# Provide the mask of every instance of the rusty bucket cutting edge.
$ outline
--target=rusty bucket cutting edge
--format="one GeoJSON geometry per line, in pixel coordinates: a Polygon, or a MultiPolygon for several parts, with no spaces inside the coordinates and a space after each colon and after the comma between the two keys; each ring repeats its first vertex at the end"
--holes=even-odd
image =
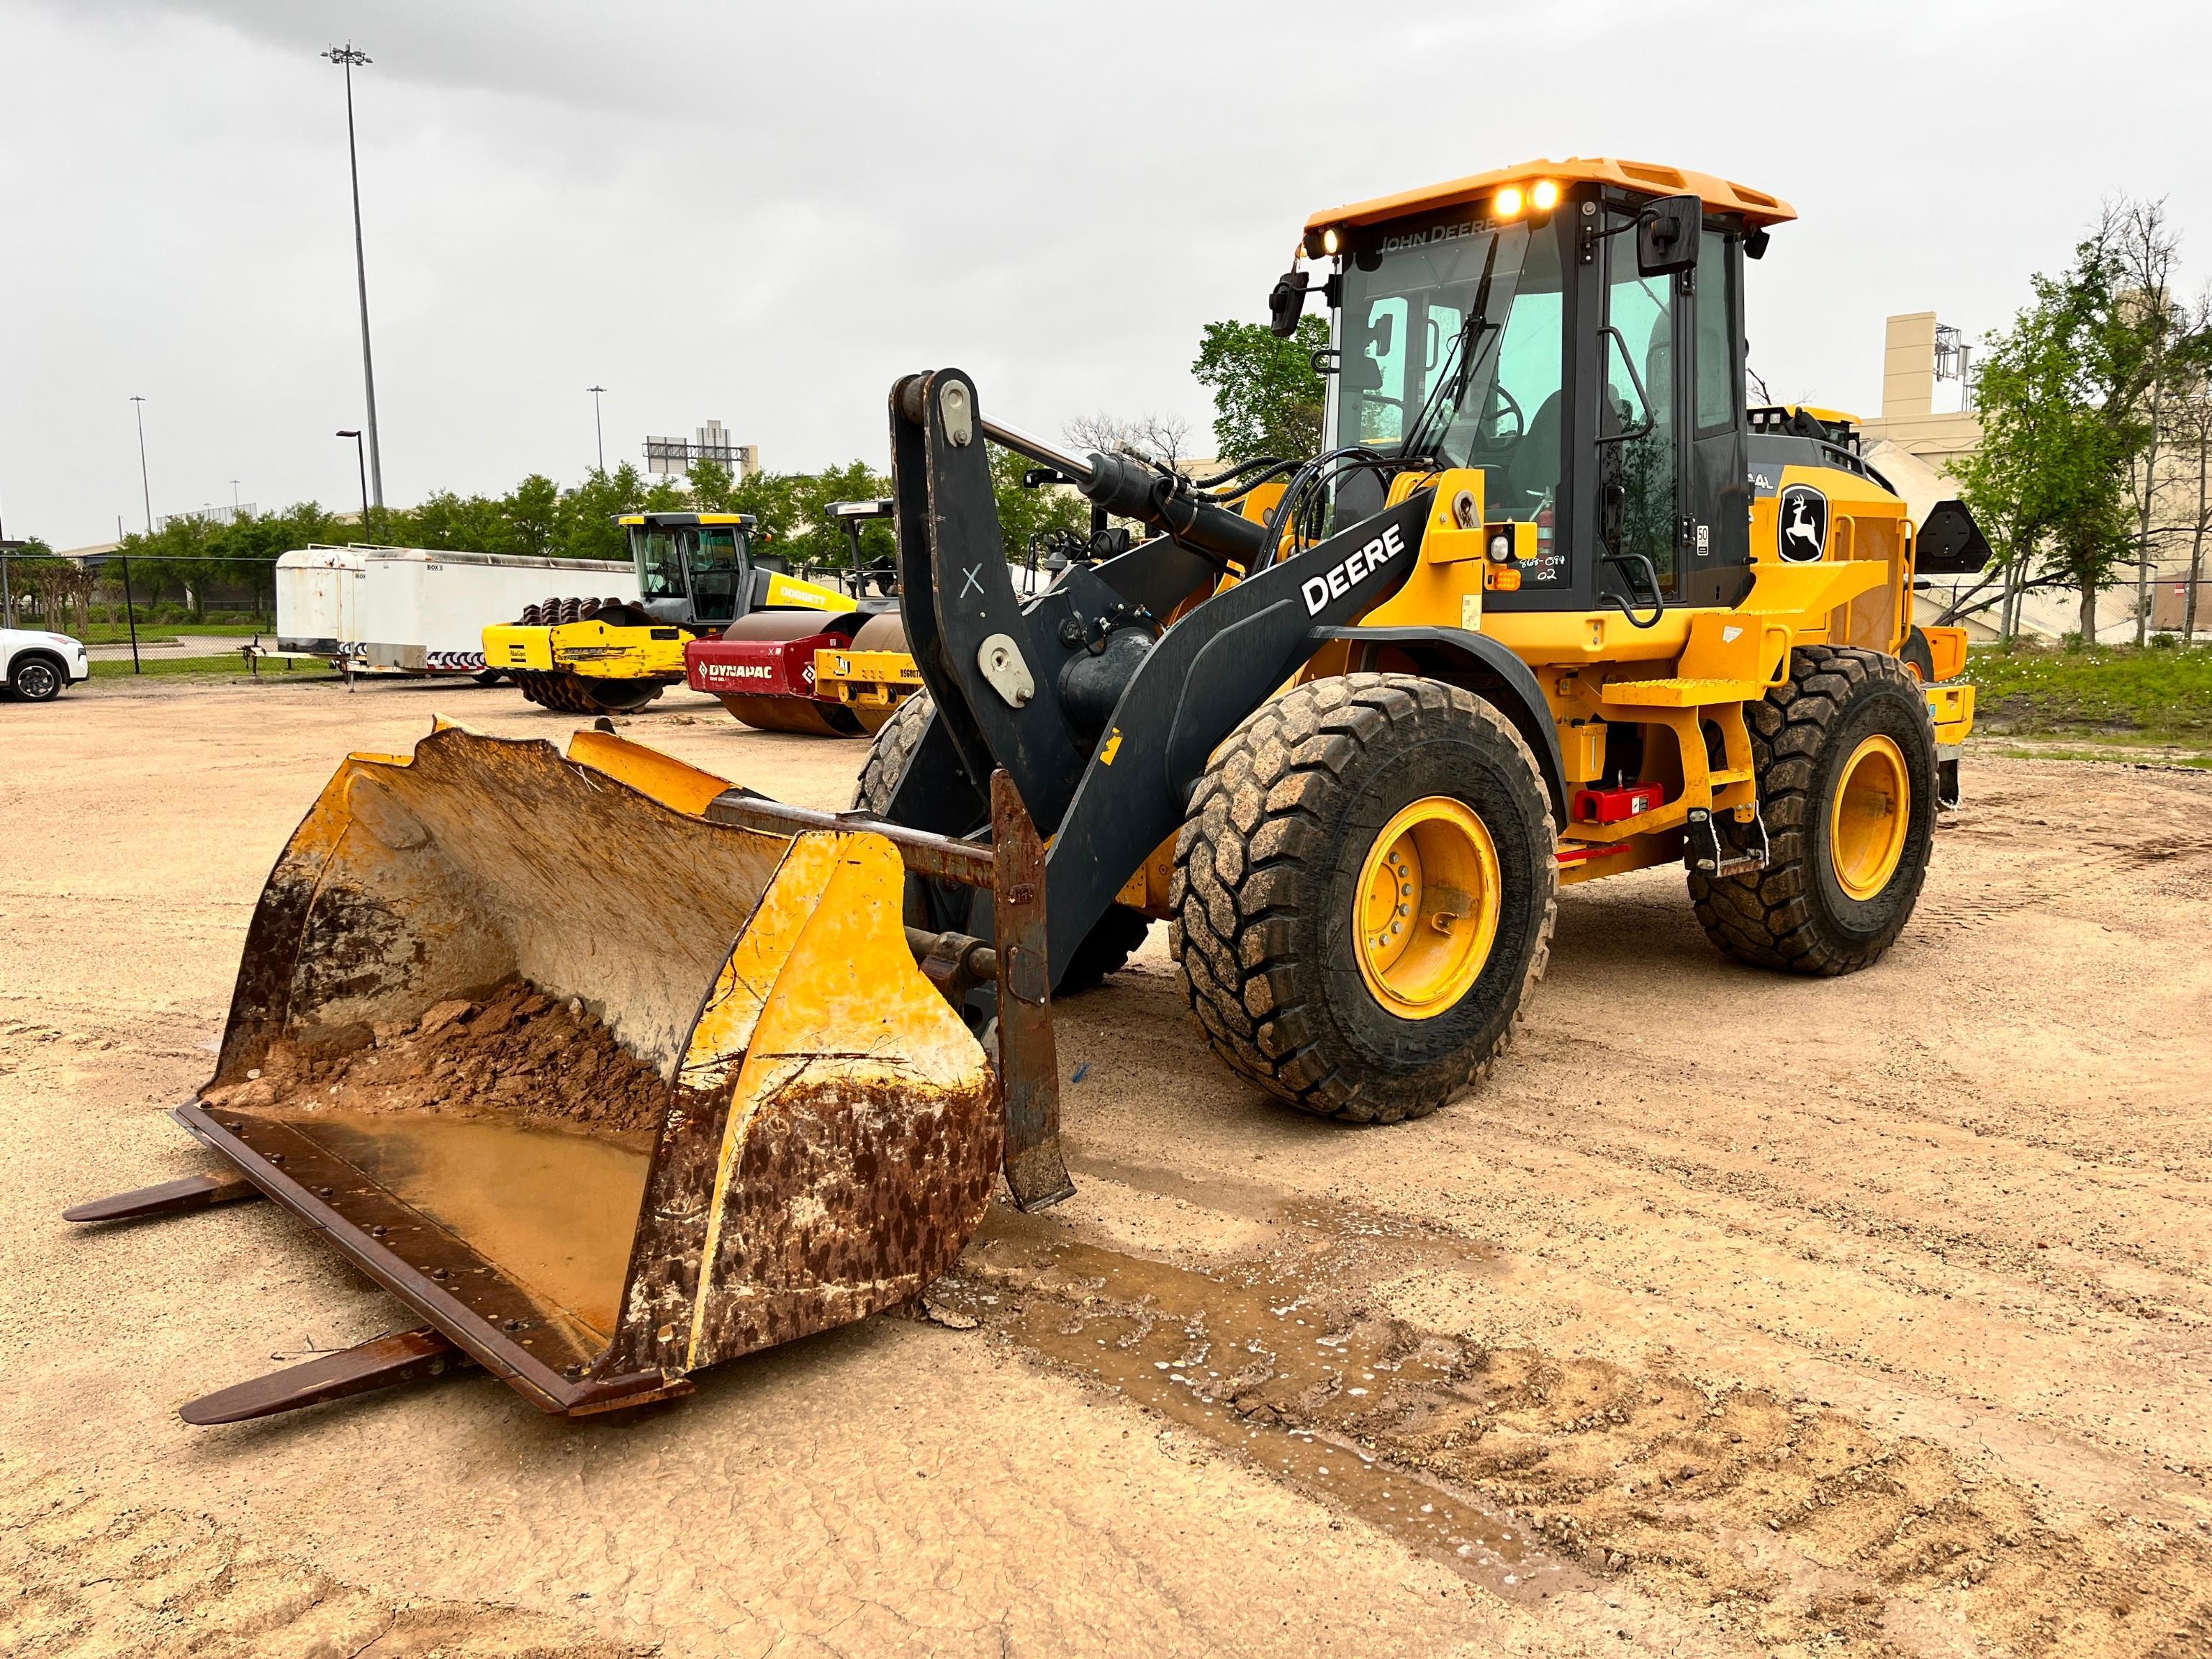
{"type": "MultiPolygon", "coordinates": [[[[252,918],[216,1076],[175,1118],[266,1195],[298,1213],[457,1347],[545,1410],[577,1415],[689,1392],[691,1371],[856,1319],[910,1298],[950,1266],[981,1221],[1002,1158],[1002,1106],[984,1051],[916,962],[902,921],[902,854],[884,834],[839,826],[775,834],[702,816],[727,782],[623,740],[581,732],[565,758],[546,742],[489,738],[442,722],[409,757],[355,755],[338,769],[278,860],[252,918]],[[561,1133],[417,1110],[341,1126],[301,1087],[285,1098],[248,1083],[276,1047],[340,1058],[445,1002],[518,979],[548,998],[578,1000],[665,1087],[648,1155],[561,1133]],[[582,1203],[564,1175],[588,1164],[606,1190],[582,1203]]],[[[416,1375],[370,1343],[338,1386],[260,1379],[286,1405],[416,1375]]],[[[94,1220],[134,1213],[121,1200],[81,1208],[94,1220]]]]}

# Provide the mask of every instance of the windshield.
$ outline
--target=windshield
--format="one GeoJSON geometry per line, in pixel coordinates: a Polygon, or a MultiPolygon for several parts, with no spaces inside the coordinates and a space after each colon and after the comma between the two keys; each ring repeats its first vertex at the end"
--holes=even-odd
{"type": "Polygon", "coordinates": [[[1346,272],[1338,445],[1409,446],[1451,465],[1483,470],[1487,520],[1522,520],[1538,525],[1538,558],[1522,569],[1524,583],[1564,580],[1564,560],[1552,551],[1554,509],[1559,485],[1564,337],[1562,276],[1556,235],[1518,224],[1487,229],[1469,218],[1458,223],[1419,222],[1382,228],[1352,258],[1346,272]]]}

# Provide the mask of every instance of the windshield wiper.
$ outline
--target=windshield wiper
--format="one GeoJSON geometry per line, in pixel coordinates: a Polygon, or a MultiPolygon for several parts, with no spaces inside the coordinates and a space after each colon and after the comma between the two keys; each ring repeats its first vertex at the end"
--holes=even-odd
{"type": "Polygon", "coordinates": [[[1431,429],[1444,407],[1445,392],[1450,392],[1449,406],[1455,413],[1462,404],[1487,337],[1501,331],[1486,318],[1500,237],[1492,237],[1470,307],[1446,357],[1446,373],[1440,377],[1403,445],[1401,453],[1407,459],[1429,456],[1431,429]]]}

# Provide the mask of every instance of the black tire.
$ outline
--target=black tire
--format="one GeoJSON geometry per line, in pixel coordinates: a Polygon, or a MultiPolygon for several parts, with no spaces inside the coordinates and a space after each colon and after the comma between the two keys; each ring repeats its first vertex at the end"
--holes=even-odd
{"type": "Polygon", "coordinates": [[[1916,625],[1910,631],[1899,651],[1899,659],[1917,676],[1923,685],[1934,683],[1936,678],[1931,647],[1922,629],[1916,625]]]}
{"type": "MultiPolygon", "coordinates": [[[[903,701],[876,733],[856,786],[853,803],[854,810],[879,813],[888,805],[919,747],[933,708],[928,693],[919,690],[903,701]]],[[[1092,989],[1124,966],[1147,935],[1152,919],[1133,908],[1115,904],[1082,939],[1054,993],[1065,998],[1092,989]]],[[[904,915],[908,925],[935,930],[948,925],[932,913],[927,885],[920,878],[908,878],[904,915]]]]}
{"type": "Polygon", "coordinates": [[[9,684],[15,695],[26,702],[42,702],[57,699],[68,684],[67,671],[53,659],[42,655],[20,656],[11,670],[9,684]]]}
{"type": "Polygon", "coordinates": [[[1304,1112],[1359,1121],[1396,1121],[1432,1112],[1483,1077],[1503,1048],[1546,964],[1558,904],[1555,835],[1547,795],[1528,744],[1497,709],[1466,690],[1413,675],[1358,673],[1301,685],[1250,715],[1222,747],[1196,791],[1177,848],[1171,896],[1171,948],[1183,971],[1188,998],[1211,1045],[1232,1068],[1304,1112]],[[1496,933],[1474,983],[1443,1011],[1427,1018],[1403,1018],[1379,1001],[1359,967],[1353,908],[1363,867],[1380,831],[1408,804],[1441,795],[1472,807],[1496,847],[1499,894],[1496,933]]]}
{"type": "Polygon", "coordinates": [[[1117,903],[1111,905],[1079,945],[1056,988],[1055,995],[1066,998],[1095,988],[1114,973],[1121,970],[1147,938],[1153,919],[1142,911],[1117,903]]]}
{"type": "Polygon", "coordinates": [[[480,686],[489,688],[497,686],[506,676],[501,670],[487,670],[472,675],[473,681],[480,686]]]}
{"type": "Polygon", "coordinates": [[[876,734],[858,780],[853,800],[854,810],[881,813],[908,771],[923,736],[933,708],[928,692],[918,691],[903,702],[876,734]]]}
{"type": "Polygon", "coordinates": [[[1924,879],[1938,801],[1938,774],[1933,726],[1921,687],[1899,659],[1863,649],[1808,646],[1793,650],[1789,680],[1747,709],[1759,803],[1771,850],[1765,869],[1717,879],[1691,872],[1688,887],[1699,921],[1715,945],[1729,955],[1761,966],[1810,975],[1835,975],[1869,967],[1888,949],[1909,921],[1924,879]],[[1833,811],[1846,766],[1861,745],[1876,736],[1890,738],[1903,757],[1910,794],[1898,863],[1879,890],[1863,898],[1847,892],[1837,873],[1831,843],[1833,811]]]}

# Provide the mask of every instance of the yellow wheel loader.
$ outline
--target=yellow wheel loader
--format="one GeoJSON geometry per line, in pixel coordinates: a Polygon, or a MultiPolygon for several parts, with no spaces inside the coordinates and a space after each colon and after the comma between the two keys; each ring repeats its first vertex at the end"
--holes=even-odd
{"type": "MultiPolygon", "coordinates": [[[[740,637],[760,641],[793,641],[832,631],[832,622],[849,621],[844,637],[877,613],[896,609],[889,599],[865,600],[789,574],[754,546],[755,520],[744,514],[663,513],[623,516],[641,596],[637,601],[557,596],[526,608],[518,621],[483,630],[486,664],[512,678],[527,700],[556,710],[588,715],[634,712],[686,680],[685,646],[738,629],[740,637]]],[[[799,708],[800,729],[831,729],[825,724],[806,725],[809,708],[799,708]]]]}
{"type": "Polygon", "coordinates": [[[441,728],[406,757],[356,756],[339,770],[281,859],[255,914],[216,1075],[176,1115],[229,1170],[78,1207],[76,1219],[110,1223],[250,1196],[277,1199],[416,1312],[419,1326],[189,1404],[195,1422],[261,1415],[472,1360],[550,1410],[582,1413],[684,1392],[702,1367],[908,1297],[957,1255],[1000,1170],[1024,1209],[1065,1197],[1049,1001],[1110,968],[1162,917],[1206,1038],[1231,1069],[1307,1112],[1388,1122],[1442,1107],[1492,1066],[1547,964],[1560,885],[1679,862],[1699,920],[1719,948],[1763,966],[1829,975],[1874,964],[1908,923],[1924,875],[1945,767],[1972,717],[1954,638],[1911,628],[1915,573],[1966,565],[1985,552],[1962,509],[1916,525],[1833,419],[1745,407],[1741,285],[1788,206],[1729,180],[1638,163],[1579,160],[1515,167],[1315,216],[1270,304],[1285,336],[1317,286],[1332,313],[1328,434],[1316,458],[1250,462],[1204,489],[1125,455],[1071,455],[992,417],[973,377],[954,368],[902,378],[889,398],[900,597],[923,688],[879,732],[852,813],[804,812],[599,732],[580,732],[568,753],[441,728]],[[1004,556],[988,442],[1016,449],[1152,534],[1023,596],[1004,556]]]}

